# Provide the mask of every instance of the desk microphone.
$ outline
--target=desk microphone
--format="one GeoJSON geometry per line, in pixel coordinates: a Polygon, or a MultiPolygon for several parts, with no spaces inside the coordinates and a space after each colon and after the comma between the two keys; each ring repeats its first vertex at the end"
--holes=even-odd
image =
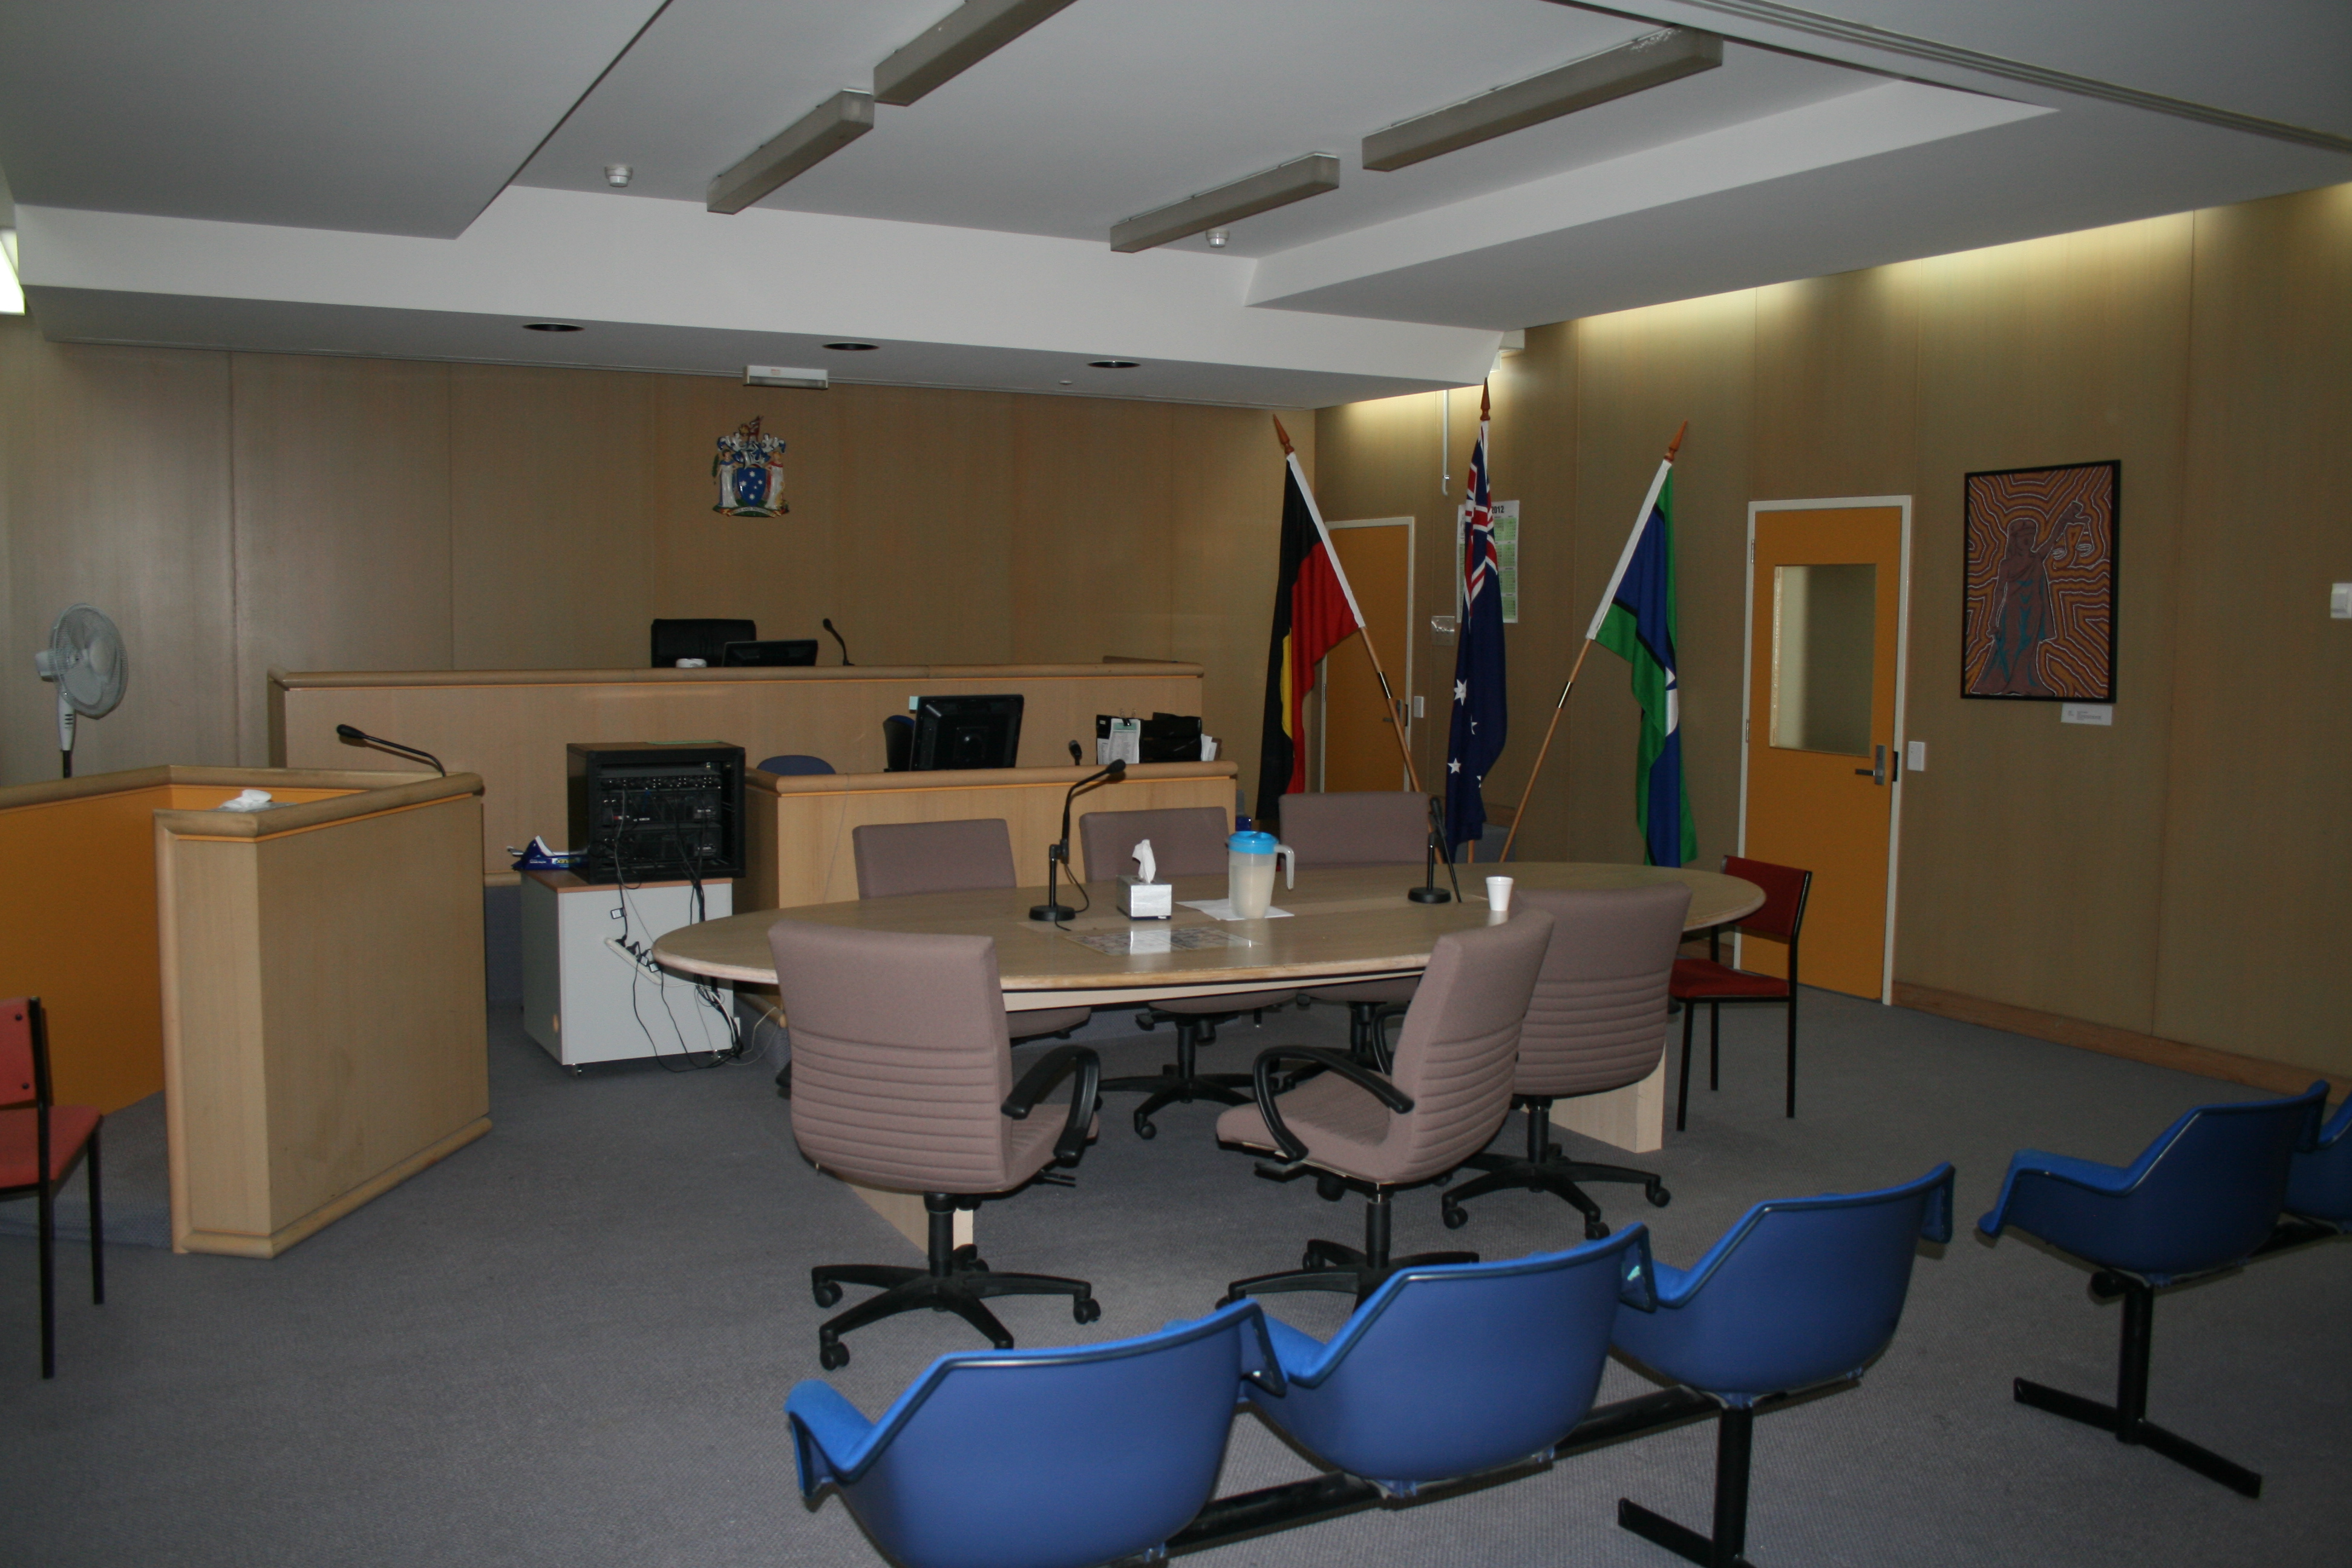
{"type": "Polygon", "coordinates": [[[1409,889],[1407,895],[1412,901],[1433,904],[1460,900],[1458,873],[1444,832],[1440,803],[1436,797],[1431,797],[1428,804],[1430,828],[1425,847],[1427,868],[1423,887],[1409,889]],[[1434,868],[1441,855],[1446,863],[1453,886],[1452,894],[1434,884],[1434,868]]]}
{"type": "Polygon", "coordinates": [[[1128,765],[1123,758],[1073,784],[1066,796],[1059,843],[1049,847],[1048,900],[1044,904],[1032,907],[1028,913],[1031,920],[1060,922],[1073,918],[1077,911],[1057,901],[1057,878],[1060,866],[1067,862],[1071,809],[1076,795],[1099,782],[1120,783],[1128,765]]]}
{"type": "Polygon", "coordinates": [[[845,668],[852,666],[852,662],[847,654],[845,643],[828,616],[821,620],[822,628],[829,633],[839,647],[842,656],[842,663],[845,668]]]}
{"type": "Polygon", "coordinates": [[[344,743],[355,746],[371,746],[430,763],[445,778],[448,773],[439,760],[431,753],[371,735],[350,724],[338,724],[335,731],[344,743]]]}
{"type": "Polygon", "coordinates": [[[1080,744],[1077,741],[1072,740],[1067,742],[1073,765],[1083,765],[1083,755],[1080,744]]]}

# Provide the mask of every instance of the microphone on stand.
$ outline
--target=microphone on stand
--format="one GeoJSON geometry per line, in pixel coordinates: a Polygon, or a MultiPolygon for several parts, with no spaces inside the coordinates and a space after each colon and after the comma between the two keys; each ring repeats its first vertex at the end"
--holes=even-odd
{"type": "Polygon", "coordinates": [[[1072,919],[1077,911],[1058,902],[1057,881],[1059,868],[1067,861],[1072,805],[1076,794],[1099,782],[1117,783],[1121,781],[1128,764],[1123,758],[1073,784],[1066,796],[1059,842],[1049,847],[1048,900],[1044,904],[1032,907],[1027,915],[1031,920],[1058,922],[1072,919]]]}
{"type": "Polygon", "coordinates": [[[831,635],[840,648],[844,668],[852,667],[852,662],[847,655],[845,643],[828,616],[821,619],[822,628],[831,635]]]}
{"type": "Polygon", "coordinates": [[[1436,904],[1458,900],[1460,896],[1458,874],[1449,847],[1445,844],[1440,804],[1436,797],[1430,797],[1428,813],[1431,826],[1425,847],[1426,868],[1424,885],[1408,889],[1408,899],[1418,903],[1436,904]],[[1453,886],[1452,894],[1434,885],[1434,868],[1441,856],[1445,861],[1453,886]]]}
{"type": "Polygon", "coordinates": [[[1067,742],[1073,765],[1083,765],[1083,755],[1080,744],[1077,741],[1072,740],[1067,742]]]}
{"type": "Polygon", "coordinates": [[[448,772],[437,758],[429,752],[371,735],[350,724],[338,724],[335,731],[344,743],[355,746],[371,746],[429,763],[445,778],[448,772]]]}

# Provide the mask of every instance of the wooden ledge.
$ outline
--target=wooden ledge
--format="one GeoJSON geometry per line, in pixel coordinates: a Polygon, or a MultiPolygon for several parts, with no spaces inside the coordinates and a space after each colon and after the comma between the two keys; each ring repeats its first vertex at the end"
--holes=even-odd
{"type": "MultiPolygon", "coordinates": [[[[746,788],[781,795],[1034,786],[1067,787],[1100,771],[1093,766],[791,775],[773,775],[751,767],[745,773],[746,788]]],[[[1223,761],[1129,765],[1124,776],[1133,782],[1226,777],[1238,778],[1237,763],[1223,761]]],[[[1117,809],[1117,786],[1107,784],[1087,797],[1100,795],[1092,810],[1117,809]]]]}
{"type": "MultiPolygon", "coordinates": [[[[220,810],[158,810],[154,815],[158,829],[180,837],[258,839],[316,829],[332,824],[482,794],[484,786],[479,775],[463,772],[446,776],[383,773],[343,775],[370,781],[354,787],[354,793],[320,801],[278,805],[256,813],[220,810]]],[[[273,782],[291,786],[297,779],[248,770],[244,776],[205,781],[179,780],[173,782],[244,784],[265,788],[273,782]]]]}
{"type": "Polygon", "coordinates": [[[667,684],[832,682],[990,681],[1007,679],[1132,679],[1140,676],[1202,678],[1204,667],[1196,663],[1171,661],[1103,664],[917,665],[892,666],[569,669],[358,671],[269,671],[269,685],[280,690],[367,688],[549,686],[593,684],[667,684]]]}
{"type": "Polygon", "coordinates": [[[1895,1005],[1977,1025],[2286,1095],[2300,1093],[2315,1079],[2328,1078],[2330,1102],[2340,1102],[2352,1087],[2352,1076],[2256,1058],[1926,986],[1897,981],[1892,989],[1895,1005]]]}

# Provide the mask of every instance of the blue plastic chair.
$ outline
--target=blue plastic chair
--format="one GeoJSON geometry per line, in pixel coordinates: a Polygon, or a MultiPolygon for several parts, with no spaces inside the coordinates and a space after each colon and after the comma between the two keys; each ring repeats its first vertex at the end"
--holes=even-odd
{"type": "Polygon", "coordinates": [[[2290,1166],[2299,1145],[2307,1147],[2326,1089],[2321,1082],[2294,1098],[2202,1106],[2178,1119],[2126,1169],[2029,1149],[2013,1156],[1999,1203],[1978,1224],[1989,1237],[2014,1226],[2096,1267],[2090,1288],[2100,1299],[2124,1298],[2116,1401],[2109,1405],[2020,1378],[2013,1383],[2016,1401],[2113,1433],[2123,1443],[2146,1447],[2249,1497],[2259,1497],[2263,1478],[2146,1419],[2154,1291],[2179,1280],[2242,1265],[2268,1240],[2285,1204],[2290,1166]]]}
{"type": "Polygon", "coordinates": [[[1609,1240],[1513,1260],[1413,1268],[1391,1275],[1354,1312],[1328,1344],[1274,1318],[1266,1325],[1282,1372],[1282,1388],[1250,1385],[1248,1398],[1269,1422],[1337,1469],[1371,1480],[1393,1495],[1410,1496],[1423,1485],[1543,1457],[1591,1409],[1621,1301],[1652,1302],[1648,1237],[1638,1224],[1609,1240]]]}
{"type": "Polygon", "coordinates": [[[2352,1231],[2352,1100],[2348,1100],[2318,1132],[2310,1148],[2298,1150],[2293,1159],[2284,1208],[2291,1215],[2331,1227],[2339,1232],[2352,1231]]]}
{"type": "Polygon", "coordinates": [[[836,770],[824,759],[805,754],[782,754],[765,759],[758,764],[759,771],[779,776],[834,774],[836,770]]]}
{"type": "Polygon", "coordinates": [[[796,1385],[787,1401],[803,1498],[833,1486],[877,1547],[900,1568],[1081,1568],[1157,1549],[1196,1515],[1214,1489],[1239,1390],[1245,1380],[1279,1388],[1279,1373],[1257,1304],[1247,1300],[1147,1336],[1080,1348],[949,1354],[937,1361],[874,1423],[826,1383],[814,1379],[796,1385]]]}
{"type": "Polygon", "coordinates": [[[1618,1523],[1694,1563],[1722,1568],[1743,1561],[1754,1414],[1759,1400],[1854,1377],[1891,1342],[1900,1321],[1918,1240],[1943,1243],[1951,1237],[1954,1168],[1947,1162],[1905,1185],[1873,1192],[1766,1202],[1754,1206],[1686,1272],[1655,1263],[1656,1310],[1620,1309],[1614,1331],[1614,1347],[1669,1380],[1704,1391],[1720,1403],[1712,1534],[1706,1536],[1622,1498],[1618,1523]]]}

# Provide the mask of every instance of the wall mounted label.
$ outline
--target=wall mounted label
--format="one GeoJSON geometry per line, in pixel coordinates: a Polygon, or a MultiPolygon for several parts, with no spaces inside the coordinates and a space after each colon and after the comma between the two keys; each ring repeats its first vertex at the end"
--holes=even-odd
{"type": "Polygon", "coordinates": [[[2068,702],[2061,705],[2060,715],[2062,723],[2105,726],[2113,725],[2113,704],[2078,703],[2068,702]]]}

